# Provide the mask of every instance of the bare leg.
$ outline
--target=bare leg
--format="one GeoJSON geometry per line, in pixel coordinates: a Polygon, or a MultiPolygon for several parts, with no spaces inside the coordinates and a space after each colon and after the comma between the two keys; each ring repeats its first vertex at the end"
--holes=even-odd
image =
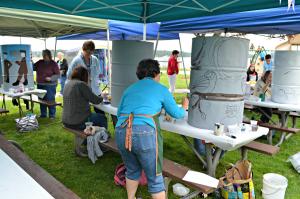
{"type": "Polygon", "coordinates": [[[166,198],[165,193],[165,191],[157,193],[151,195],[153,199],[165,199],[166,198]]]}
{"type": "Polygon", "coordinates": [[[139,181],[131,180],[127,178],[126,179],[126,187],[128,199],[135,199],[135,195],[139,184],[139,181]]]}

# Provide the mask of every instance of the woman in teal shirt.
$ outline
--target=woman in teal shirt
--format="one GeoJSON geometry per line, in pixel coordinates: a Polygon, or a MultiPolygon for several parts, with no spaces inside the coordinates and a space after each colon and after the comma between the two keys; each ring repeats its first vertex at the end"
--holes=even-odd
{"type": "MultiPolygon", "coordinates": [[[[183,118],[185,114],[185,110],[178,107],[173,97],[166,87],[160,84],[160,70],[158,61],[150,59],[145,59],[139,63],[136,74],[139,80],[125,90],[118,108],[118,121],[116,125],[116,141],[126,168],[126,186],[128,197],[128,199],[134,199],[138,184],[139,179],[141,175],[141,171],[144,170],[147,177],[148,185],[148,190],[151,194],[152,198],[163,199],[165,198],[165,188],[162,173],[163,149],[163,142],[158,121],[158,117],[163,107],[168,114],[175,118],[183,118]]],[[[184,108],[187,108],[187,104],[184,104],[184,108]]]]}

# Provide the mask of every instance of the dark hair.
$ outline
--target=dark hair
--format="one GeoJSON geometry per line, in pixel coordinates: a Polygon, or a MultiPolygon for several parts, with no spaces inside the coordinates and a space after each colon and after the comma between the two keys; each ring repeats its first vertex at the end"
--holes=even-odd
{"type": "Polygon", "coordinates": [[[266,71],[262,77],[261,78],[264,83],[266,83],[266,81],[271,73],[271,71],[266,71]]]}
{"type": "Polygon", "coordinates": [[[52,55],[50,50],[46,49],[42,51],[42,55],[44,56],[44,55],[48,56],[51,61],[52,59],[52,55]]]}
{"type": "Polygon", "coordinates": [[[157,60],[149,59],[144,59],[140,61],[137,68],[136,74],[139,80],[144,79],[142,78],[149,77],[154,78],[156,75],[160,73],[160,71],[159,62],[157,60]]]}
{"type": "Polygon", "coordinates": [[[176,55],[179,54],[179,51],[177,50],[173,50],[172,53],[172,55],[176,55]]]}
{"type": "Polygon", "coordinates": [[[93,41],[89,40],[90,41],[86,41],[83,43],[82,50],[85,51],[94,51],[95,49],[95,45],[93,41]]]}
{"type": "Polygon", "coordinates": [[[247,73],[255,73],[256,72],[255,67],[255,65],[251,64],[250,65],[248,68],[247,73]],[[254,70],[252,72],[251,69],[249,68],[254,67],[254,70]]]}
{"type": "Polygon", "coordinates": [[[75,79],[86,82],[87,84],[88,82],[88,73],[87,69],[82,66],[78,66],[74,68],[71,75],[71,79],[75,79]]]}
{"type": "Polygon", "coordinates": [[[265,59],[271,59],[271,55],[269,54],[268,53],[265,57],[265,59]]]}

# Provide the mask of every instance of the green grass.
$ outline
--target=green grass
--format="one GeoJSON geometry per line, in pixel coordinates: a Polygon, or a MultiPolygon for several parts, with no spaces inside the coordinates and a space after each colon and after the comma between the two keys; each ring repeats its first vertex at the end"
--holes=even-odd
{"type": "MultiPolygon", "coordinates": [[[[61,108],[57,107],[57,118],[53,121],[49,119],[39,119],[40,126],[38,131],[23,134],[17,133],[14,119],[19,117],[17,107],[13,107],[9,101],[7,101],[7,107],[11,112],[6,116],[0,116],[0,128],[4,133],[6,138],[17,141],[22,147],[27,155],[67,187],[84,199],[119,198],[126,198],[126,192],[124,188],[119,187],[114,184],[113,179],[115,167],[122,161],[118,154],[111,152],[107,153],[97,161],[95,165],[87,158],[81,158],[74,155],[74,135],[62,129],[61,118],[61,108]]],[[[289,183],[286,194],[286,199],[298,199],[300,196],[300,191],[298,187],[300,183],[300,176],[293,168],[290,163],[286,161],[288,157],[300,151],[300,134],[293,136],[283,144],[279,153],[273,157],[249,151],[248,157],[253,163],[254,180],[257,198],[261,198],[260,191],[262,187],[262,174],[272,172],[287,176],[289,183]]],[[[164,131],[164,156],[197,171],[204,171],[200,162],[193,153],[187,146],[179,135],[164,131]]],[[[235,163],[240,157],[238,150],[231,152],[227,152],[222,160],[221,160],[217,170],[217,177],[221,177],[224,173],[226,167],[231,163],[235,163]]],[[[138,189],[138,195],[144,198],[150,198],[146,186],[138,189]]],[[[177,81],[178,88],[186,88],[184,81],[177,81]]],[[[162,83],[167,85],[167,79],[166,75],[162,75],[162,83]]],[[[34,113],[39,114],[39,106],[35,105],[34,113]]],[[[174,96],[178,102],[184,94],[174,96]]],[[[109,126],[109,131],[113,133],[112,123],[110,121],[109,126]]],[[[169,198],[178,198],[171,193],[169,198]]],[[[277,134],[274,141],[279,140],[277,134]]],[[[300,128],[300,121],[298,121],[298,128],[300,128]]],[[[253,114],[247,111],[247,115],[253,114]]],[[[170,194],[173,188],[170,186],[170,194]]],[[[58,102],[63,99],[57,98],[58,102]]],[[[263,138],[261,142],[266,142],[263,138]]]]}

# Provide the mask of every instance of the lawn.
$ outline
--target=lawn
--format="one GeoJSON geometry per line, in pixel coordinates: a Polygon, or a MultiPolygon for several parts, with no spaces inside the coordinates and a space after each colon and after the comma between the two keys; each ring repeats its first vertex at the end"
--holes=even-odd
{"type": "MultiPolygon", "coordinates": [[[[87,158],[81,158],[74,155],[74,135],[62,129],[61,118],[61,108],[57,107],[57,117],[55,120],[45,119],[39,119],[40,126],[38,131],[21,134],[16,132],[15,123],[14,119],[19,117],[17,107],[13,107],[11,103],[7,101],[7,107],[11,112],[6,116],[0,116],[0,128],[4,133],[6,138],[17,141],[22,147],[27,155],[67,187],[84,199],[117,198],[126,198],[126,190],[115,185],[113,179],[115,167],[122,161],[119,155],[109,151],[94,164],[87,158]]],[[[300,151],[300,134],[293,136],[282,145],[279,153],[273,157],[249,151],[248,159],[252,161],[253,165],[254,180],[257,198],[261,198],[260,191],[262,187],[262,177],[264,173],[274,172],[283,175],[288,178],[289,184],[286,194],[287,199],[300,199],[300,191],[298,187],[300,184],[300,176],[293,168],[290,163],[286,161],[288,157],[300,151]]],[[[189,149],[180,136],[169,132],[164,132],[164,155],[165,157],[198,171],[204,171],[199,161],[190,149],[189,149]]],[[[220,177],[224,174],[225,169],[229,164],[237,161],[240,157],[238,150],[231,152],[227,152],[220,162],[217,171],[217,176],[220,177]]],[[[150,198],[146,186],[138,189],[137,195],[143,198],[150,198]]],[[[179,75],[177,83],[177,88],[186,88],[183,75],[179,75]]],[[[167,85],[167,77],[163,74],[161,78],[162,83],[167,85]]],[[[109,131],[114,134],[111,120],[109,123],[109,131]]],[[[37,115],[39,112],[39,107],[37,104],[33,110],[37,115]]],[[[174,96],[179,100],[184,94],[174,96]]],[[[177,198],[172,193],[169,198],[177,198]]],[[[300,128],[300,121],[298,121],[297,127],[300,128]]],[[[267,142],[262,137],[261,142],[267,142]]],[[[274,140],[278,140],[278,133],[274,140]]],[[[56,100],[61,101],[60,97],[56,100]]],[[[248,115],[253,113],[247,112],[248,115]]]]}

